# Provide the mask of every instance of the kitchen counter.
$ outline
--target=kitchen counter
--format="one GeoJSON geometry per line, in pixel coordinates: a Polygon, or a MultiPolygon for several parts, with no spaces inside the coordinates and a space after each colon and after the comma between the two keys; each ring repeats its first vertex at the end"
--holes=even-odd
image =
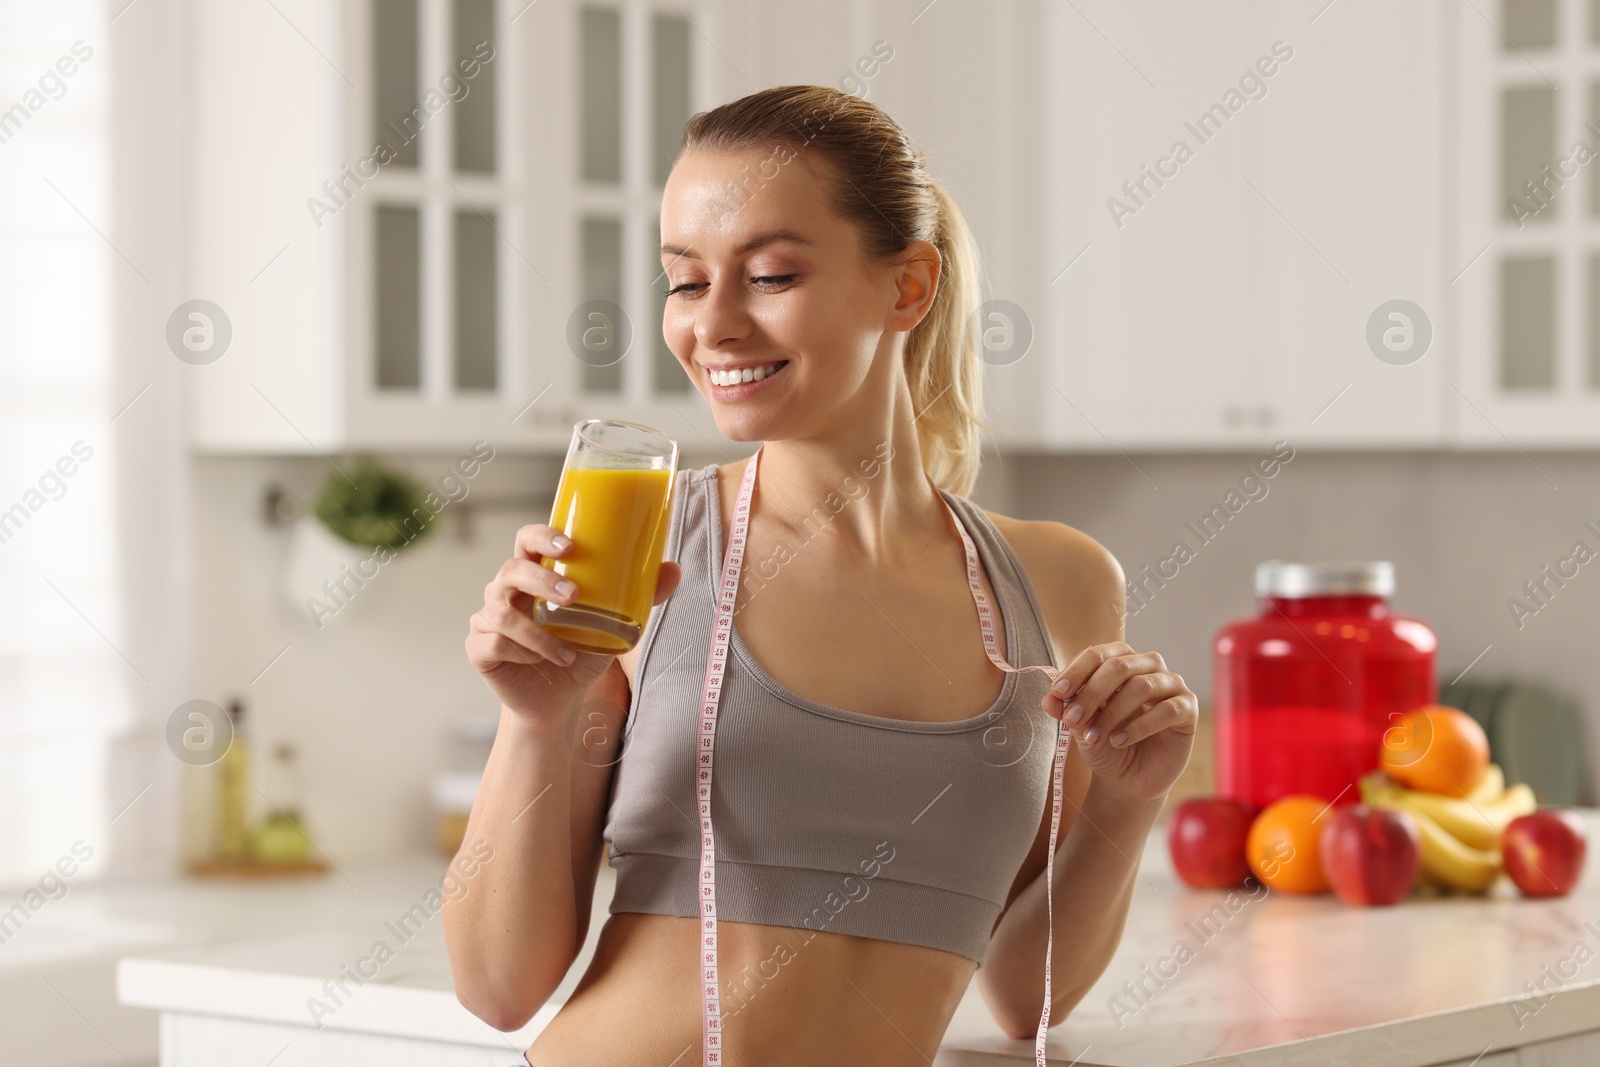
{"type": "MultiPolygon", "coordinates": [[[[1578,891],[1556,901],[1523,899],[1504,878],[1489,897],[1417,898],[1391,908],[1350,908],[1332,899],[1187,891],[1172,875],[1160,826],[1145,851],[1126,933],[1105,974],[1066,1020],[1051,1029],[1051,1062],[1086,1067],[1152,1067],[1183,1064],[1286,1065],[1366,1064],[1399,1067],[1451,1064],[1503,1067],[1535,1061],[1516,1049],[1539,1042],[1536,1061],[1545,1067],[1600,1062],[1600,860],[1592,857],[1578,891]]],[[[374,889],[368,914],[313,931],[124,958],[117,985],[123,1003],[161,1010],[166,1067],[265,1063],[288,1046],[307,1058],[324,1045],[344,1065],[394,1063],[426,1042],[425,1062],[442,1067],[509,1067],[564,1002],[591,956],[610,896],[611,872],[603,868],[587,944],[559,990],[523,1031],[502,1035],[460,1008],[449,985],[441,922],[436,916],[395,925],[438,882],[443,864],[422,860],[353,877],[374,889]]],[[[942,1067],[1032,1063],[1032,1042],[1001,1037],[974,987],[968,989],[934,1062],[942,1067]]],[[[312,908],[313,918],[352,910],[352,889],[334,876],[318,891],[341,897],[341,908],[312,908]]],[[[1067,906],[1057,912],[1058,934],[1071,937],[1074,919],[1067,906]]],[[[1584,813],[1600,855],[1600,810],[1584,813]]],[[[277,1067],[300,1062],[287,1053],[277,1067]]]]}

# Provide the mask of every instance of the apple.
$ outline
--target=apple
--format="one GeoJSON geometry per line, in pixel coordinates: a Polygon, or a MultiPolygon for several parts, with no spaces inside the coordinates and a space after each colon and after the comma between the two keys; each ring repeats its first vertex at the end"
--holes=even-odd
{"type": "Polygon", "coordinates": [[[1194,888],[1233,888],[1243,885],[1250,872],[1247,864],[1245,842],[1256,809],[1237,801],[1220,797],[1190,799],[1178,805],[1172,812],[1168,830],[1168,843],[1174,870],[1182,881],[1194,888]]]}
{"type": "Polygon", "coordinates": [[[1337,898],[1349,905],[1389,905],[1406,898],[1416,880],[1421,862],[1421,840],[1418,825],[1408,812],[1377,809],[1359,804],[1328,810],[1320,838],[1320,856],[1324,875],[1337,898]]]}
{"type": "Polygon", "coordinates": [[[1505,828],[1502,849],[1505,869],[1522,893],[1531,897],[1556,897],[1569,894],[1579,881],[1586,854],[1586,827],[1583,818],[1573,811],[1555,808],[1544,808],[1512,820],[1505,828]]]}

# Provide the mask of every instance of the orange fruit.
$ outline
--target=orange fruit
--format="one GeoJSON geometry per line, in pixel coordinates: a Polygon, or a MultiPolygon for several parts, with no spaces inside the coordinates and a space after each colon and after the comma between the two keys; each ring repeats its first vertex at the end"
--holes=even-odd
{"type": "Polygon", "coordinates": [[[1324,798],[1308,795],[1294,795],[1279,799],[1262,810],[1252,823],[1246,840],[1247,862],[1257,877],[1272,890],[1294,894],[1310,894],[1326,892],[1329,887],[1320,861],[1320,839],[1323,826],[1317,819],[1329,805],[1324,798]]]}
{"type": "Polygon", "coordinates": [[[1417,708],[1399,717],[1384,734],[1379,753],[1379,765],[1395,781],[1410,789],[1458,797],[1465,797],[1481,782],[1489,764],[1489,745],[1484,729],[1470,716],[1454,707],[1432,704],[1417,708]]]}

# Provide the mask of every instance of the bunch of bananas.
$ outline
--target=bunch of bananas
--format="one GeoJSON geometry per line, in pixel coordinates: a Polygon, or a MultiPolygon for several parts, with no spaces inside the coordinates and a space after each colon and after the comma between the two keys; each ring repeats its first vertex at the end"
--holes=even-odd
{"type": "Polygon", "coordinates": [[[1364,776],[1359,783],[1363,802],[1371,807],[1407,812],[1415,819],[1421,834],[1421,878],[1437,887],[1474,892],[1487,891],[1502,871],[1501,834],[1513,819],[1536,810],[1536,797],[1526,783],[1506,787],[1501,767],[1491,762],[1478,786],[1462,798],[1403,788],[1381,771],[1364,776]]]}

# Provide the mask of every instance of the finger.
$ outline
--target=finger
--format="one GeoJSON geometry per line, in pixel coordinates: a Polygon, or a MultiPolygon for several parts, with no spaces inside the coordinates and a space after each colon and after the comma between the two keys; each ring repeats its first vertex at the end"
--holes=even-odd
{"type": "Polygon", "coordinates": [[[1099,709],[1083,719],[1080,728],[1087,732],[1098,729],[1097,736],[1107,735],[1140,710],[1161,700],[1187,691],[1177,675],[1164,670],[1135,672],[1104,701],[1099,709]]]}
{"type": "MultiPolygon", "coordinates": [[[[535,623],[529,615],[504,601],[487,602],[473,617],[472,624],[474,628],[499,634],[520,648],[526,658],[518,662],[534,663],[539,657],[566,665],[575,661],[576,653],[548,631],[535,623]]],[[[517,656],[512,654],[502,657],[515,660],[517,656]]]]}
{"type": "Polygon", "coordinates": [[[667,600],[680,585],[683,575],[682,567],[674,562],[664,561],[661,566],[657,587],[652,602],[652,606],[660,604],[667,600]]]}
{"type": "MultiPolygon", "coordinates": [[[[469,620],[469,642],[477,639],[478,646],[486,651],[483,655],[493,655],[493,659],[487,662],[488,667],[505,660],[525,664],[534,664],[551,658],[519,643],[496,626],[484,609],[478,609],[469,620]]],[[[504,609],[485,606],[489,613],[504,609]]]]}
{"type": "Polygon", "coordinates": [[[1163,730],[1171,730],[1192,735],[1198,720],[1198,707],[1188,694],[1183,694],[1164,700],[1126,722],[1120,729],[1110,735],[1109,742],[1112,747],[1121,748],[1135,744],[1163,730]]]}
{"type": "Polygon", "coordinates": [[[542,557],[559,557],[571,549],[571,540],[547,524],[526,524],[516,531],[513,557],[530,560],[537,560],[542,557]]]}
{"type": "Polygon", "coordinates": [[[502,634],[490,629],[474,629],[466,640],[465,645],[469,661],[474,668],[485,673],[492,671],[504,663],[511,663],[538,667],[547,661],[515,643],[502,634]]]}
{"type": "Polygon", "coordinates": [[[546,684],[554,684],[553,670],[564,665],[535,655],[503,635],[496,633],[487,633],[483,639],[489,643],[490,653],[494,658],[481,672],[486,678],[509,664],[518,667],[531,667],[546,684]]]}
{"type": "Polygon", "coordinates": [[[1095,715],[1092,720],[1085,720],[1085,726],[1081,727],[1085,740],[1092,744],[1119,729],[1124,723],[1142,710],[1170,697],[1181,695],[1187,692],[1180,678],[1169,672],[1157,671],[1135,675],[1122,685],[1095,715]]]}
{"type": "Polygon", "coordinates": [[[575,601],[579,591],[575,583],[539,562],[515,557],[503,563],[495,579],[486,590],[485,602],[501,601],[512,605],[514,592],[540,597],[559,604],[569,604],[575,601]]]}
{"type": "Polygon", "coordinates": [[[1063,700],[1072,696],[1103,662],[1112,656],[1133,652],[1132,648],[1122,641],[1088,646],[1078,653],[1053,682],[1050,695],[1063,700]]]}
{"type": "Polygon", "coordinates": [[[1068,701],[1065,718],[1082,728],[1087,728],[1100,710],[1132,676],[1165,669],[1165,663],[1157,653],[1130,652],[1114,655],[1106,658],[1068,701]]]}
{"type": "Polygon", "coordinates": [[[544,661],[492,629],[473,627],[464,643],[468,659],[473,668],[483,673],[490,672],[507,662],[535,666],[544,661]]]}

